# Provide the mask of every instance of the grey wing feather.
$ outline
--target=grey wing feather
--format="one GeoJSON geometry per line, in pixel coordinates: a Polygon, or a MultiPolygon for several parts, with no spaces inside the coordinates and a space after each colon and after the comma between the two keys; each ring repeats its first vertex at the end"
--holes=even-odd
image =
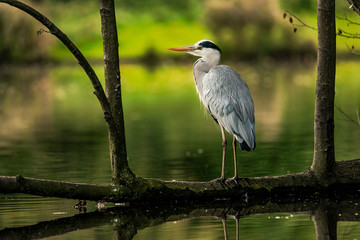
{"type": "Polygon", "coordinates": [[[203,97],[202,101],[209,111],[210,113],[225,129],[236,137],[241,145],[244,141],[251,149],[255,149],[255,129],[254,104],[248,87],[240,75],[231,68],[223,65],[215,66],[203,77],[203,97]]]}

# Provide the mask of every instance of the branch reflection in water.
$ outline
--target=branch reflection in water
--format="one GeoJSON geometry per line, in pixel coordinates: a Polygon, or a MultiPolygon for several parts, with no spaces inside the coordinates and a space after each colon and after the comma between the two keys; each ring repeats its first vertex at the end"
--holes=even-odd
{"type": "MultiPolygon", "coordinates": [[[[90,229],[108,225],[112,225],[114,230],[114,239],[133,239],[136,234],[141,230],[154,227],[169,222],[174,222],[207,217],[215,217],[223,228],[223,238],[226,240],[235,238],[228,233],[227,224],[234,219],[236,228],[235,236],[236,240],[241,239],[243,233],[239,229],[242,223],[242,219],[256,215],[261,215],[275,213],[280,215],[284,213],[291,213],[291,215],[309,215],[314,224],[316,235],[316,239],[337,239],[337,222],[342,221],[346,221],[359,222],[360,218],[357,213],[359,212],[359,205],[357,204],[360,200],[359,196],[356,198],[348,198],[341,200],[320,199],[295,201],[297,200],[289,198],[286,203],[281,203],[267,202],[254,204],[222,201],[206,204],[187,203],[164,206],[127,206],[115,207],[94,211],[95,212],[77,214],[71,217],[61,218],[55,220],[40,222],[36,224],[28,226],[12,228],[6,228],[0,231],[0,239],[36,239],[60,235],[83,229],[90,229]]],[[[177,239],[177,236],[172,236],[172,239],[177,239]]],[[[345,233],[341,234],[345,237],[345,233]]]]}

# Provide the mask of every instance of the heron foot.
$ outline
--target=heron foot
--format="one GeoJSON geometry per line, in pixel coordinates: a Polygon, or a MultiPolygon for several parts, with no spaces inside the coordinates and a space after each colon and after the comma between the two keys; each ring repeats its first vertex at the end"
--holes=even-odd
{"type": "Polygon", "coordinates": [[[225,182],[225,177],[219,177],[221,178],[217,178],[210,181],[214,183],[220,182],[218,183],[224,184],[225,182]]]}
{"type": "Polygon", "coordinates": [[[235,182],[236,185],[240,185],[239,184],[238,182],[240,178],[236,175],[234,177],[230,179],[231,181],[235,182]]]}
{"type": "Polygon", "coordinates": [[[236,182],[239,182],[237,181],[241,179],[237,176],[239,175],[236,175],[232,178],[230,179],[236,182]]]}

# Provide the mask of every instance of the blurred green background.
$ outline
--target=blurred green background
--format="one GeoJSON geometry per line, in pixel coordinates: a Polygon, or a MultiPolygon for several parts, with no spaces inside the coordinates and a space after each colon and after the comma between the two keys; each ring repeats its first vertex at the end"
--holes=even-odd
{"type": "MultiPolygon", "coordinates": [[[[115,0],[118,29],[127,147],[130,167],[139,176],[173,180],[205,181],[219,177],[221,169],[221,136],[219,128],[202,108],[193,83],[192,64],[196,57],[167,51],[171,47],[191,45],[201,39],[212,39],[223,49],[222,61],[240,73],[249,86],[255,102],[257,150],[249,153],[239,153],[239,176],[247,177],[283,174],[304,171],[311,165],[313,152],[313,123],[316,69],[316,31],[299,27],[295,34],[288,18],[283,19],[284,10],[291,11],[309,25],[316,28],[316,0],[133,0],[115,0]]],[[[67,49],[49,33],[36,34],[43,26],[23,12],[0,3],[0,175],[22,175],[32,177],[90,183],[107,184],[111,183],[107,130],[100,107],[87,76],[67,49]]],[[[50,18],[80,49],[92,64],[101,81],[104,81],[102,45],[98,1],[33,0],[26,2],[50,18]]],[[[27,225],[76,214],[68,200],[15,195],[0,195],[0,229],[27,225]],[[53,214],[57,212],[62,212],[61,217],[53,214]]],[[[241,219],[241,238],[248,239],[315,239],[315,230],[308,215],[286,215],[280,218],[273,214],[249,216],[241,219]]],[[[354,119],[360,104],[360,86],[358,76],[359,57],[349,53],[346,44],[357,48],[358,44],[355,40],[338,37],[337,48],[336,104],[354,119]]],[[[135,239],[224,239],[220,219],[205,218],[166,224],[141,231],[135,239]]],[[[337,161],[359,158],[360,129],[339,112],[335,110],[335,140],[337,161]]],[[[110,224],[104,227],[79,231],[49,239],[111,239],[114,227],[110,224]]],[[[338,0],[337,5],[337,16],[347,16],[357,22],[357,16],[349,7],[346,0],[338,0]]],[[[337,27],[353,33],[360,32],[356,25],[337,19],[337,27]]],[[[339,223],[339,232],[353,231],[341,239],[353,239],[357,232],[346,223],[339,223]]],[[[233,171],[231,147],[227,154],[226,177],[232,177],[233,171]]],[[[229,221],[229,234],[235,234],[234,221],[229,221]]],[[[94,210],[97,206],[89,204],[89,210],[94,210]]]]}
{"type": "MultiPolygon", "coordinates": [[[[212,39],[224,50],[222,61],[234,67],[247,81],[255,102],[257,139],[259,148],[251,155],[244,155],[241,168],[249,176],[272,175],[305,170],[312,160],[312,132],[314,91],[316,75],[316,50],[317,32],[311,29],[299,27],[295,34],[288,18],[283,19],[284,9],[293,12],[307,24],[316,27],[316,0],[255,0],[251,2],[243,0],[181,0],[115,1],[118,28],[127,139],[130,164],[140,176],[198,180],[204,180],[216,176],[218,165],[219,130],[210,119],[205,118],[193,85],[191,65],[195,60],[193,56],[166,51],[169,47],[191,45],[200,39],[212,39]],[[246,163],[246,159],[263,159],[261,165],[246,163]],[[286,153],[291,155],[291,161],[285,161],[280,157],[286,153]],[[188,160],[187,170],[180,171],[188,160]],[[196,163],[192,162],[192,157],[200,158],[196,163]]],[[[31,154],[44,165],[49,160],[49,156],[38,157],[44,151],[54,151],[62,155],[59,159],[68,159],[68,154],[76,154],[71,163],[80,165],[83,156],[91,153],[96,171],[104,171],[104,177],[99,182],[109,181],[109,166],[96,160],[102,157],[107,162],[107,133],[98,103],[92,92],[92,87],[68,50],[57,39],[45,32],[37,36],[37,31],[43,28],[40,23],[18,10],[1,3],[0,8],[0,103],[1,109],[0,118],[4,124],[1,130],[5,152],[4,159],[12,161],[12,155],[8,153],[9,146],[13,146],[12,154],[18,151],[16,142],[10,142],[17,132],[22,142],[33,144],[27,148],[34,152],[43,143],[54,144],[31,154]],[[64,149],[57,149],[60,140],[64,149]],[[80,154],[81,146],[85,147],[80,154]]],[[[99,8],[97,1],[54,1],[32,0],[31,5],[46,15],[70,37],[94,66],[99,77],[103,82],[102,48],[99,8]]],[[[355,120],[359,101],[356,69],[358,64],[345,46],[356,44],[352,39],[338,38],[338,59],[336,103],[355,120]]],[[[337,111],[337,160],[354,159],[359,152],[354,148],[353,129],[345,117],[337,111]]],[[[337,16],[346,16],[356,21],[357,17],[345,1],[337,1],[337,16]]],[[[339,28],[356,33],[359,26],[337,19],[339,28]]],[[[41,168],[37,167],[31,174],[38,175],[41,168]]],[[[17,174],[18,168],[13,168],[8,174],[17,174]]],[[[93,169],[89,165],[87,176],[92,174],[93,169]]],[[[21,160],[26,160],[28,152],[24,152],[21,160]]],[[[49,169],[45,166],[44,170],[45,178],[49,169]]],[[[75,173],[76,177],[83,179],[83,175],[75,173]]],[[[73,168],[65,165],[63,169],[73,168]]]]}
{"type": "MultiPolygon", "coordinates": [[[[300,27],[295,35],[288,19],[282,19],[283,10],[290,10],[310,26],[316,27],[316,0],[256,0],[252,1],[240,0],[221,1],[217,0],[158,0],[144,1],[136,0],[132,1],[120,0],[115,1],[119,38],[120,58],[130,60],[141,60],[146,62],[157,63],[162,60],[168,60],[175,55],[166,51],[168,47],[190,45],[201,39],[210,39],[216,42],[222,48],[225,58],[234,60],[245,59],[260,59],[268,56],[276,58],[287,59],[291,57],[298,57],[302,59],[316,56],[316,31],[300,27]]],[[[37,36],[37,31],[44,27],[30,17],[16,9],[0,4],[0,62],[20,62],[48,60],[56,61],[71,60],[72,57],[62,44],[47,33],[37,36]]],[[[102,48],[99,11],[98,1],[88,1],[54,0],[50,1],[38,0],[33,0],[28,3],[50,18],[59,28],[63,30],[82,51],[87,58],[94,60],[102,59],[102,48]]],[[[337,16],[357,17],[349,8],[347,1],[337,1],[337,16]]],[[[344,42],[351,46],[354,41],[347,39],[342,39],[338,46],[339,54],[347,54],[348,50],[344,42]]],[[[354,32],[358,31],[358,26],[354,25],[347,26],[347,22],[338,20],[338,26],[354,32]]]]}
{"type": "MultiPolygon", "coordinates": [[[[316,50],[317,32],[311,29],[299,27],[295,34],[288,18],[283,19],[283,11],[290,10],[310,26],[316,27],[316,0],[255,0],[251,2],[243,0],[177,0],[127,1],[115,1],[117,18],[127,139],[130,164],[140,176],[151,177],[202,180],[216,177],[219,166],[218,162],[219,130],[210,119],[205,118],[193,85],[191,65],[195,60],[193,56],[166,51],[169,47],[191,45],[201,39],[212,39],[224,50],[222,61],[234,67],[247,81],[255,102],[258,149],[251,155],[243,155],[240,169],[246,176],[273,175],[305,170],[310,164],[312,157],[313,107],[316,72],[316,50]],[[255,159],[263,159],[260,165],[255,162],[249,163],[255,159]],[[284,154],[293,160],[284,161],[284,154]]],[[[49,166],[45,164],[56,155],[58,164],[66,164],[69,154],[75,154],[70,163],[76,166],[60,165],[62,169],[76,169],[73,178],[85,181],[84,176],[93,176],[94,169],[103,172],[102,178],[94,181],[106,182],[110,180],[109,174],[107,133],[100,109],[87,77],[66,48],[49,33],[36,34],[42,27],[40,23],[15,8],[0,3],[0,118],[3,124],[0,128],[0,157],[5,165],[16,156],[20,158],[19,167],[3,168],[3,174],[16,174],[24,160],[31,165],[30,156],[43,167],[26,168],[24,172],[37,177],[44,166],[44,177],[48,177],[49,166]],[[84,155],[92,155],[94,165],[87,165],[87,174],[79,174],[84,155]],[[22,156],[17,155],[25,150],[13,138],[28,145],[22,156]],[[101,157],[106,163],[97,161],[101,157]]],[[[99,77],[103,82],[102,48],[99,8],[97,1],[53,1],[33,0],[29,4],[46,15],[69,36],[94,66],[99,77]]],[[[338,37],[338,56],[336,94],[336,104],[355,120],[359,101],[356,56],[350,53],[346,45],[356,47],[355,40],[338,37]]],[[[359,139],[357,132],[345,116],[337,111],[336,127],[337,160],[351,159],[358,156],[358,150],[353,147],[359,139]]],[[[345,1],[337,1],[337,16],[346,16],[357,22],[357,17],[345,1]]],[[[356,33],[359,26],[337,19],[339,28],[356,33]]],[[[232,172],[230,163],[227,171],[232,172]]],[[[71,172],[64,171],[66,177],[71,172]]]]}

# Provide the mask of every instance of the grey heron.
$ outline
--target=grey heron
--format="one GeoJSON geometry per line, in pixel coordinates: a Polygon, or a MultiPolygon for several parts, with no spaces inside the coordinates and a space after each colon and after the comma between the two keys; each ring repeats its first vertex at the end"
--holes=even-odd
{"type": "Polygon", "coordinates": [[[221,54],[221,49],[210,40],[199,40],[194,46],[169,48],[169,50],[176,51],[181,51],[201,58],[197,59],[193,66],[193,73],[197,92],[201,101],[212,117],[220,127],[222,135],[222,144],[223,148],[222,163],[222,170],[220,180],[225,181],[225,160],[227,144],[224,129],[233,135],[233,145],[235,181],[238,177],[237,169],[236,146],[236,140],[239,142],[241,150],[246,151],[254,150],[256,146],[255,139],[255,126],[254,105],[253,100],[248,87],[246,83],[237,72],[230,67],[225,65],[219,65],[221,54]]]}

